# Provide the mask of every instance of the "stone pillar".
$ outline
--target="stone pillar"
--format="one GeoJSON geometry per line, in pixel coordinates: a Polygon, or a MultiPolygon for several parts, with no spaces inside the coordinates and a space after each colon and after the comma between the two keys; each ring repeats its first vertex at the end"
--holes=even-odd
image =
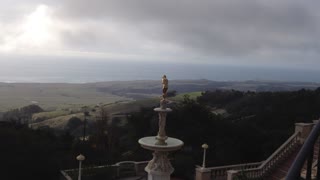
{"type": "Polygon", "coordinates": [[[227,180],[233,180],[235,178],[238,173],[238,171],[234,170],[228,170],[227,173],[227,180]]]}
{"type": "Polygon", "coordinates": [[[299,139],[301,144],[303,144],[306,139],[309,135],[312,130],[312,129],[314,125],[313,123],[295,123],[295,132],[300,132],[300,137],[299,139]]]}
{"type": "Polygon", "coordinates": [[[170,175],[173,173],[174,169],[171,164],[168,158],[167,157],[168,153],[167,152],[155,151],[153,154],[153,159],[150,161],[145,169],[148,174],[148,180],[170,180],[170,175]]]}
{"type": "Polygon", "coordinates": [[[211,170],[210,170],[206,168],[196,168],[196,175],[195,180],[211,180],[211,170]]]}
{"type": "Polygon", "coordinates": [[[167,111],[167,109],[161,109],[161,111],[159,111],[159,109],[156,109],[157,112],[158,110],[159,117],[159,128],[158,135],[156,137],[157,140],[156,145],[166,145],[166,144],[165,140],[166,141],[168,137],[167,138],[165,128],[166,124],[166,120],[167,112],[170,112],[169,107],[167,111]]]}

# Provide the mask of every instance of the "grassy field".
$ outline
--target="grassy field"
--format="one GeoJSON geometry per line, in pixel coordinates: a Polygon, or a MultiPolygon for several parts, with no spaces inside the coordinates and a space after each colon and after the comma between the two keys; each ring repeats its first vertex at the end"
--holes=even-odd
{"type": "Polygon", "coordinates": [[[70,118],[75,117],[79,117],[77,118],[83,119],[83,113],[78,113],[74,114],[66,115],[56,117],[54,118],[48,119],[38,123],[33,123],[30,125],[29,126],[36,129],[36,128],[45,127],[50,127],[50,128],[62,130],[65,129],[65,128],[68,123],[70,118]]]}
{"type": "MultiPolygon", "coordinates": [[[[0,113],[15,108],[17,108],[32,104],[36,104],[49,111],[58,109],[67,110],[73,109],[75,110],[87,105],[106,104],[110,103],[150,98],[161,95],[161,80],[141,80],[137,81],[116,81],[81,84],[55,83],[0,83],[0,113]]],[[[320,86],[319,83],[284,82],[262,81],[228,82],[218,82],[201,79],[203,80],[170,80],[169,90],[175,90],[179,93],[183,93],[196,92],[189,95],[192,98],[198,96],[201,91],[221,89],[230,89],[246,91],[284,91],[297,90],[302,88],[309,89],[314,89],[320,86]]],[[[182,94],[175,98],[179,99],[184,94],[182,94]]]]}
{"type": "Polygon", "coordinates": [[[187,93],[178,94],[177,96],[170,98],[175,101],[179,101],[183,100],[184,96],[186,95],[190,96],[188,97],[195,100],[197,97],[201,96],[201,93],[203,92],[198,91],[197,92],[193,92],[187,93]]]}
{"type": "Polygon", "coordinates": [[[0,111],[6,111],[15,108],[17,108],[32,104],[36,104],[40,106],[46,110],[65,109],[76,109],[86,105],[90,105],[110,103],[122,100],[132,100],[132,98],[123,97],[106,92],[98,92],[94,86],[88,86],[73,84],[0,84],[0,111]]]}
{"type": "MultiPolygon", "coordinates": [[[[55,83],[0,83],[0,112],[3,112],[12,109],[21,107],[32,104],[37,104],[47,111],[50,111],[58,109],[63,110],[78,109],[86,105],[108,104],[116,102],[120,102],[151,98],[161,95],[161,81],[143,80],[139,81],[120,81],[95,83],[79,84],[55,83]]],[[[178,81],[172,80],[170,83],[170,90],[176,90],[180,93],[195,91],[199,89],[204,90],[211,88],[211,82],[206,80],[184,80],[178,81]]]]}
{"type": "Polygon", "coordinates": [[[64,110],[54,110],[56,111],[42,112],[33,114],[32,118],[33,122],[37,120],[39,121],[41,119],[50,119],[58,117],[67,115],[72,113],[72,112],[64,110]]]}

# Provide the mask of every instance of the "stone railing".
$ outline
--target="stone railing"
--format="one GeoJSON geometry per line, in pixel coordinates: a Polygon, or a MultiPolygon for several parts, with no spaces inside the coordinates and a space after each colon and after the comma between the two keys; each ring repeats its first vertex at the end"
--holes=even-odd
{"type": "Polygon", "coordinates": [[[248,179],[258,178],[262,178],[263,177],[273,169],[284,159],[293,151],[297,148],[300,143],[300,132],[297,132],[294,134],[282,145],[265,161],[258,167],[254,168],[245,169],[238,171],[240,170],[231,169],[233,170],[228,171],[228,180],[232,180],[235,176],[239,175],[243,176],[248,179]]]}
{"type": "Polygon", "coordinates": [[[147,166],[148,162],[149,161],[142,161],[138,162],[132,161],[123,161],[115,164],[116,167],[117,165],[117,175],[118,177],[125,176],[131,176],[144,175],[146,173],[144,169],[147,166]]]}
{"type": "MultiPolygon", "coordinates": [[[[94,180],[96,176],[100,178],[102,177],[105,179],[113,178],[112,179],[124,177],[138,176],[142,176],[141,177],[146,175],[146,173],[144,169],[147,165],[149,161],[142,161],[138,162],[132,161],[124,161],[116,163],[115,165],[97,166],[84,167],[82,170],[82,176],[85,177],[90,177],[94,180]]],[[[78,169],[69,169],[67,170],[61,170],[61,180],[73,180],[77,179],[78,175],[78,169]]]]}
{"type": "Polygon", "coordinates": [[[242,176],[248,179],[259,178],[263,177],[275,167],[295,149],[300,143],[300,132],[296,132],[266,160],[261,162],[241,164],[224,166],[215,167],[207,168],[202,168],[198,166],[196,169],[196,180],[227,180],[225,179],[231,180],[238,176],[242,176]]]}
{"type": "MultiPolygon", "coordinates": [[[[89,178],[89,177],[93,178],[96,176],[104,177],[106,179],[110,178],[117,177],[117,168],[119,168],[115,165],[107,165],[105,166],[95,166],[83,167],[82,170],[82,176],[85,178],[89,178]]],[[[78,169],[70,169],[66,170],[62,170],[60,171],[62,176],[61,177],[60,179],[63,180],[73,180],[78,179],[78,169]]]]}
{"type": "Polygon", "coordinates": [[[232,180],[234,177],[241,176],[247,179],[257,179],[265,177],[273,169],[293,151],[300,145],[302,145],[306,139],[309,135],[314,125],[318,121],[314,121],[314,123],[295,123],[295,133],[283,144],[266,160],[261,162],[245,164],[234,165],[215,167],[207,168],[203,168],[199,166],[196,167],[196,173],[195,180],[209,180],[213,179],[218,180],[232,180]]]}
{"type": "Polygon", "coordinates": [[[237,170],[242,171],[240,170],[255,168],[260,166],[263,162],[257,162],[255,163],[250,163],[233,165],[223,166],[208,168],[202,169],[204,168],[199,167],[198,166],[197,171],[201,171],[202,173],[206,173],[208,178],[205,179],[210,179],[219,180],[226,179],[227,177],[227,171],[232,170],[237,170]]]}

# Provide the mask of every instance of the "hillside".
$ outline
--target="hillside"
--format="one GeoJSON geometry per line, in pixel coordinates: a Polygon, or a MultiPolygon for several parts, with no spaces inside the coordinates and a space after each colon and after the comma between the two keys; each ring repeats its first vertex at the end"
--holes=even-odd
{"type": "MultiPolygon", "coordinates": [[[[111,119],[116,117],[119,118],[125,117],[128,114],[139,111],[143,107],[150,107],[158,105],[158,100],[154,98],[149,99],[139,100],[127,102],[117,102],[105,104],[102,104],[99,106],[88,107],[90,116],[87,118],[89,123],[95,122],[97,117],[99,113],[100,108],[103,107],[108,113],[111,119]]],[[[34,129],[41,128],[48,128],[46,127],[52,128],[56,130],[64,130],[66,129],[70,119],[74,117],[78,118],[82,121],[84,120],[83,111],[78,111],[74,112],[57,110],[58,111],[52,110],[54,111],[49,111],[37,113],[33,114],[32,119],[32,123],[28,125],[34,129]]]]}
{"type": "MultiPolygon", "coordinates": [[[[156,80],[143,80],[139,81],[115,81],[79,84],[57,83],[0,83],[0,113],[15,108],[17,108],[32,104],[36,104],[49,111],[58,109],[63,110],[71,110],[76,111],[84,105],[106,104],[110,103],[136,100],[159,96],[161,93],[161,82],[156,80]]],[[[263,81],[226,82],[220,82],[205,80],[171,80],[169,90],[175,90],[180,93],[221,89],[231,89],[245,91],[287,91],[298,90],[302,88],[310,89],[314,89],[320,86],[319,83],[285,82],[263,81]]]]}

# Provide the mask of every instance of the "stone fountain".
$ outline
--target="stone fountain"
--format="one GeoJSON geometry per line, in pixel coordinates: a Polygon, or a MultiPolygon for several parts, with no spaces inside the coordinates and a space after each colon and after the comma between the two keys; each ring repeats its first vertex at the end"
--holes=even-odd
{"type": "Polygon", "coordinates": [[[163,89],[163,94],[160,101],[160,107],[154,109],[154,111],[158,113],[159,117],[159,130],[157,136],[153,136],[141,138],[138,142],[144,148],[153,151],[153,159],[150,161],[145,169],[148,174],[148,180],[170,180],[170,175],[173,173],[174,169],[171,164],[167,156],[168,156],[169,152],[178,150],[182,147],[184,143],[180,140],[175,138],[169,137],[166,134],[165,128],[166,124],[166,117],[168,113],[172,111],[170,108],[166,108],[169,101],[167,99],[168,81],[165,74],[162,79],[163,89]]]}

